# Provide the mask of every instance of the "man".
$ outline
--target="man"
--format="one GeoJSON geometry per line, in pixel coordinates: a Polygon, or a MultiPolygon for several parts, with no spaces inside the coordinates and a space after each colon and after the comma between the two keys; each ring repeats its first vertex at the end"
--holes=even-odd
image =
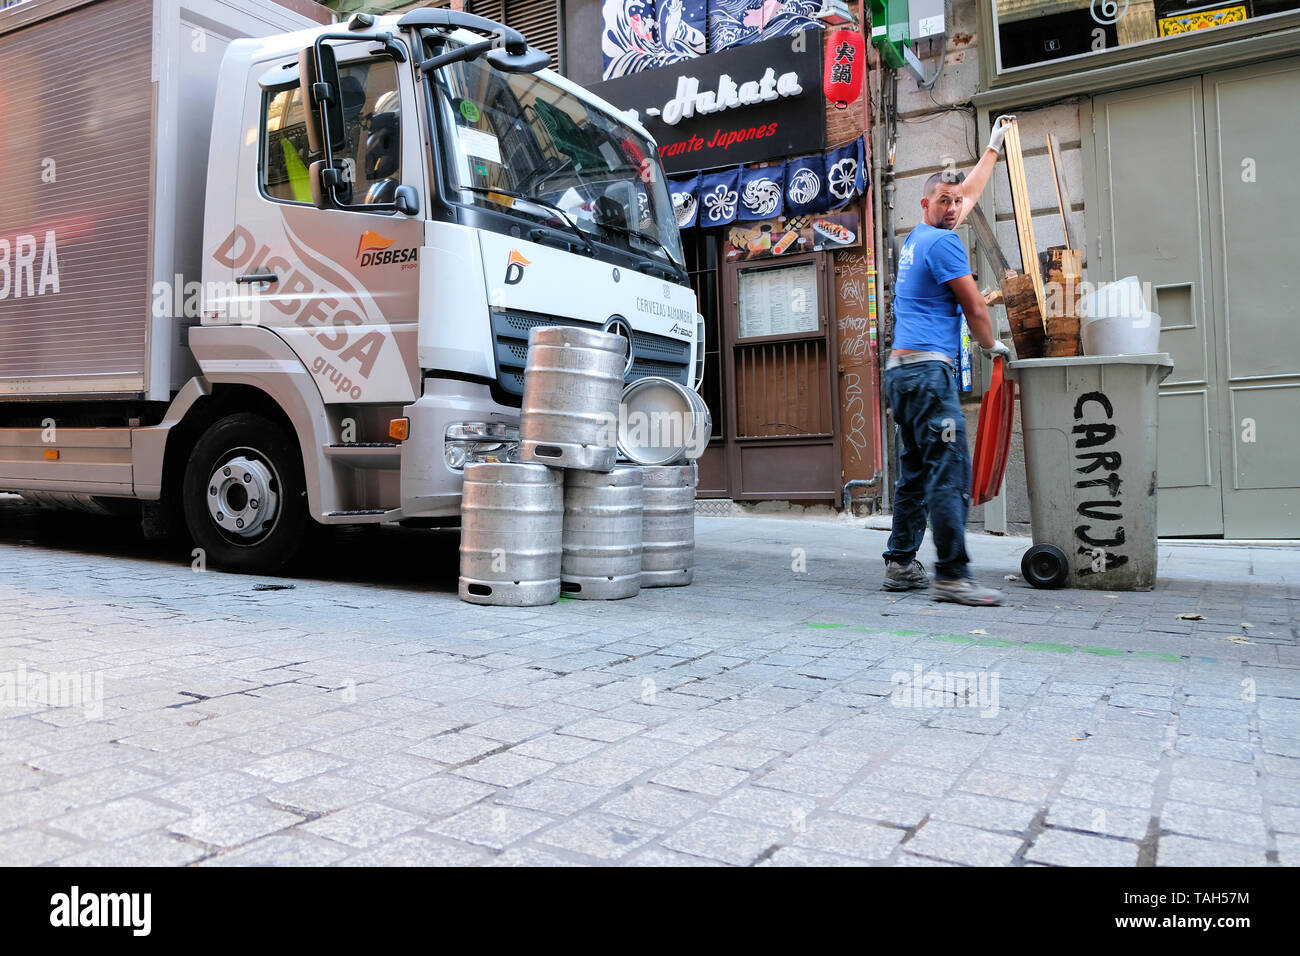
{"type": "Polygon", "coordinates": [[[883,588],[894,591],[931,586],[934,599],[976,606],[1002,604],[1001,593],[975,584],[969,575],[965,538],[971,480],[971,463],[957,382],[962,314],[984,354],[1009,356],[1009,349],[995,338],[988,309],[969,270],[967,251],[953,230],[977,203],[997,161],[1010,117],[997,118],[989,144],[968,179],[947,170],[927,179],[921,204],[924,219],[909,233],[900,253],[896,283],[894,339],[884,378],[884,393],[896,423],[899,465],[883,588]],[[924,536],[928,515],[938,556],[933,584],[915,556],[924,536]]]}

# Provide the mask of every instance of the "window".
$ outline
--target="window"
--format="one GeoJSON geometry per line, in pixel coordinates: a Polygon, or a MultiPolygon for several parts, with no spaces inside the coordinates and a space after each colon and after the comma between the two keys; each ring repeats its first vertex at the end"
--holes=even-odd
{"type": "Polygon", "coordinates": [[[264,95],[266,102],[264,109],[265,129],[263,138],[262,185],[265,194],[270,198],[283,201],[312,202],[312,195],[308,177],[309,152],[304,112],[298,84],[275,91],[267,91],[264,95]]]}
{"type": "Polygon", "coordinates": [[[642,257],[666,259],[676,266],[682,263],[680,236],[654,145],[618,118],[528,74],[506,74],[482,58],[446,65],[432,79],[443,132],[438,138],[451,187],[460,191],[457,201],[511,209],[511,213],[550,222],[559,208],[576,229],[596,240],[642,257]],[[529,203],[528,196],[541,200],[543,204],[529,203]]]}
{"type": "Polygon", "coordinates": [[[1300,0],[1222,0],[1218,3],[1201,0],[993,0],[997,38],[998,68],[1003,71],[1209,29],[1203,36],[1207,43],[1216,41],[1211,29],[1299,9],[1300,0]]]}
{"type": "Polygon", "coordinates": [[[808,261],[793,265],[759,269],[747,269],[739,273],[739,339],[817,332],[821,326],[818,302],[818,270],[816,262],[808,261]]]}
{"type": "MultiPolygon", "coordinates": [[[[335,159],[343,162],[345,186],[338,194],[343,205],[362,205],[392,202],[400,179],[400,104],[396,66],[392,60],[385,58],[341,64],[339,69],[346,141],[343,149],[335,151],[335,159]]],[[[288,202],[310,203],[312,199],[308,169],[315,158],[309,154],[305,114],[297,83],[266,91],[264,95],[264,126],[262,164],[262,187],[268,198],[288,202]]]]}

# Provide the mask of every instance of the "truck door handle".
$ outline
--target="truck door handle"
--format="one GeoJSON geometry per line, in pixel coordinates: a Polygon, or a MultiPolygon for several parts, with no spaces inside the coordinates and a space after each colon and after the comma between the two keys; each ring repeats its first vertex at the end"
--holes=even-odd
{"type": "Polygon", "coordinates": [[[236,283],[271,283],[278,282],[278,276],[274,273],[250,273],[241,275],[236,278],[236,283]]]}

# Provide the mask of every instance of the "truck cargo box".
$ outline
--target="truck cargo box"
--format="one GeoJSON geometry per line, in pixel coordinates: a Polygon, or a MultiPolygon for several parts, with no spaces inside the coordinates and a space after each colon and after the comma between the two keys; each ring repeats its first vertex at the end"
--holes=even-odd
{"type": "Polygon", "coordinates": [[[303,0],[31,0],[0,11],[0,400],[125,397],[164,400],[197,370],[185,346],[186,327],[199,324],[202,225],[212,109],[218,65],[230,39],[292,31],[330,20],[325,9],[303,0]]]}

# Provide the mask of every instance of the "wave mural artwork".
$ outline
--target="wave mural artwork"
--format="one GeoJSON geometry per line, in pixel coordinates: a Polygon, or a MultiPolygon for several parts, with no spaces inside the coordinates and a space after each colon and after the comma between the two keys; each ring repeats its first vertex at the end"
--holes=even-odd
{"type": "Polygon", "coordinates": [[[821,6],[821,0],[604,0],[602,8],[603,22],[602,38],[603,78],[607,80],[664,66],[694,57],[809,29],[823,29],[823,24],[813,16],[821,6]]]}
{"type": "Polygon", "coordinates": [[[602,48],[604,63],[603,79],[609,79],[656,68],[704,54],[706,49],[707,0],[604,0],[602,9],[603,17],[602,48]]]}

